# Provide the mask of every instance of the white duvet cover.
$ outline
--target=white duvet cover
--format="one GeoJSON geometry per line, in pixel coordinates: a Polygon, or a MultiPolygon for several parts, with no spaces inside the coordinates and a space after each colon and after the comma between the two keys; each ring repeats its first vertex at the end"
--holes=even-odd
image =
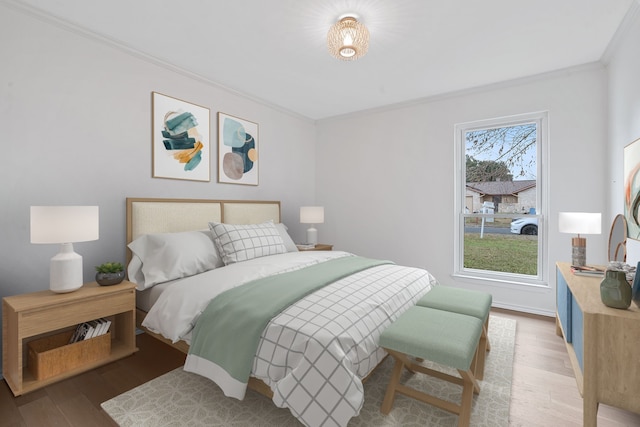
{"type": "Polygon", "coordinates": [[[169,284],[149,311],[142,324],[151,331],[162,335],[173,342],[183,340],[190,343],[190,334],[199,316],[213,298],[222,292],[250,281],[276,274],[291,271],[331,259],[351,255],[350,253],[338,251],[303,251],[258,258],[233,264],[188,277],[176,280],[169,284]]]}
{"type": "MultiPolygon", "coordinates": [[[[358,415],[364,400],[362,379],[374,369],[386,354],[378,345],[380,333],[404,311],[410,307],[437,282],[426,270],[390,264],[374,267],[344,278],[309,295],[286,309],[269,323],[263,332],[254,363],[252,375],[266,383],[274,392],[273,402],[280,407],[286,407],[304,424],[310,426],[345,426],[352,417],[358,415]]],[[[261,277],[297,269],[330,259],[352,255],[346,252],[332,251],[306,251],[259,258],[213,270],[196,276],[176,281],[166,289],[147,315],[142,325],[174,341],[182,339],[189,341],[191,329],[210,300],[223,291],[261,277]]]]}

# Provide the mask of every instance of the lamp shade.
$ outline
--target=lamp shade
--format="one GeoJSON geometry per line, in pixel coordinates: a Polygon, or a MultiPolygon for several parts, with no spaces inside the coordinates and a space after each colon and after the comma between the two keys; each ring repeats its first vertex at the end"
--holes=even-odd
{"type": "Polygon", "coordinates": [[[82,256],[74,252],[73,243],[95,240],[99,239],[99,215],[98,206],[31,206],[30,217],[31,243],[42,244],[60,244],[59,252],[50,260],[50,290],[57,293],[73,292],[83,286],[83,279],[82,256]]]}
{"type": "Polygon", "coordinates": [[[90,241],[99,239],[99,215],[98,206],[31,206],[31,216],[30,220],[31,242],[37,244],[68,243],[90,241]]]}
{"type": "Polygon", "coordinates": [[[309,206],[305,207],[300,207],[300,222],[308,224],[319,224],[324,223],[324,207],[314,206],[309,206]]]}
{"type": "Polygon", "coordinates": [[[601,234],[601,213],[566,212],[559,212],[559,231],[563,233],[580,234],[601,234]]]}

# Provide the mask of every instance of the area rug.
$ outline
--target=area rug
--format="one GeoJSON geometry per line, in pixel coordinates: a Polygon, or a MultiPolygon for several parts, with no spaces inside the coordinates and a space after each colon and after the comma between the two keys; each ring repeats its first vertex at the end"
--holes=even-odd
{"type": "MultiPolygon", "coordinates": [[[[105,402],[101,406],[120,427],[211,426],[243,426],[297,426],[301,425],[287,409],[278,408],[267,398],[250,390],[243,401],[225,397],[216,385],[207,379],[179,368],[105,402]]],[[[489,335],[492,350],[487,354],[484,380],[480,382],[481,393],[474,398],[470,426],[500,427],[508,425],[516,325],[516,320],[490,316],[489,335]]],[[[421,426],[457,426],[457,416],[413,399],[397,394],[391,414],[385,416],[381,414],[380,407],[393,365],[393,359],[388,357],[365,383],[365,403],[359,416],[352,419],[348,426],[421,426]]],[[[409,385],[449,400],[460,401],[461,387],[422,375],[412,375],[407,371],[403,380],[409,385]]],[[[431,364],[431,366],[453,374],[452,370],[431,364]]]]}

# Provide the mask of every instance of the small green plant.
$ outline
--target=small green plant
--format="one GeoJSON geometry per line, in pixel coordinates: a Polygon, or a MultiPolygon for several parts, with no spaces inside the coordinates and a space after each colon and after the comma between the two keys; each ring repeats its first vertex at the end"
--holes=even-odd
{"type": "Polygon", "coordinates": [[[118,262],[107,262],[95,267],[97,272],[100,273],[115,273],[119,272],[124,271],[124,268],[122,264],[118,262]]]}

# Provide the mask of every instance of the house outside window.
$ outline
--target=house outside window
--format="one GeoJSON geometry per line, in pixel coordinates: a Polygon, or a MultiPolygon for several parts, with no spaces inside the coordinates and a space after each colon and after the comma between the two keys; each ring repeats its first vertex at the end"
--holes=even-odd
{"type": "Polygon", "coordinates": [[[454,263],[454,275],[508,283],[539,286],[546,285],[548,275],[545,220],[547,212],[547,114],[543,112],[458,124],[455,128],[456,160],[456,188],[455,207],[456,213],[454,263]]]}

